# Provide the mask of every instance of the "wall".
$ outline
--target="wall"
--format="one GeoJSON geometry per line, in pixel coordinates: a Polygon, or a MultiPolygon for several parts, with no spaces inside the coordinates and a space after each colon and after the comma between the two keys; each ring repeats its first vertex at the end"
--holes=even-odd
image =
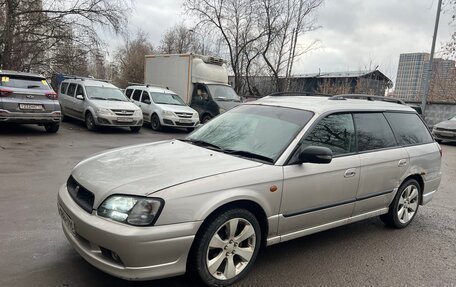
{"type": "MultiPolygon", "coordinates": [[[[430,126],[432,126],[453,116],[456,116],[456,103],[435,102],[431,102],[426,105],[425,118],[426,123],[430,126]]],[[[407,102],[414,105],[419,105],[422,103],[418,102],[407,102]]]]}

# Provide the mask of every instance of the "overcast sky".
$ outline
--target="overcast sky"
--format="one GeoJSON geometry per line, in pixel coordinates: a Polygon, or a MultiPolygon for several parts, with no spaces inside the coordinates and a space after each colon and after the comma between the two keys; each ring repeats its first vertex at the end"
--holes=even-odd
{"type": "MultiPolygon", "coordinates": [[[[430,52],[436,10],[437,0],[327,0],[317,13],[317,25],[322,26],[317,30],[307,34],[301,39],[301,44],[316,40],[320,40],[320,48],[300,57],[294,67],[293,73],[297,74],[318,72],[320,68],[322,72],[354,70],[363,69],[371,64],[373,69],[379,64],[379,70],[395,81],[398,62],[400,53],[415,52],[430,52]]],[[[130,19],[129,30],[133,32],[139,28],[147,32],[153,44],[158,45],[163,32],[175,24],[182,21],[189,23],[192,21],[182,12],[182,0],[135,0],[134,9],[130,19]]],[[[449,26],[450,13],[442,13],[439,30],[436,51],[439,52],[443,43],[450,39],[451,33],[455,30],[455,26],[449,26]]]]}

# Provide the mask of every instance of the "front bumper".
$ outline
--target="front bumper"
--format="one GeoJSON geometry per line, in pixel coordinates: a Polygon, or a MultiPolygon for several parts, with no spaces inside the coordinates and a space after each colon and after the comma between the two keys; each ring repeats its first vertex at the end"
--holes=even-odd
{"type": "Polygon", "coordinates": [[[58,206],[70,217],[74,224],[74,234],[67,225],[62,223],[63,230],[68,240],[71,244],[84,259],[97,268],[114,276],[129,280],[149,280],[185,274],[187,257],[197,230],[202,222],[192,222],[169,225],[145,227],[138,227],[130,226],[98,217],[95,213],[89,214],[73,201],[64,185],[60,189],[58,195],[58,206]],[[116,260],[111,256],[114,252],[120,259],[116,260]]]}
{"type": "Polygon", "coordinates": [[[102,126],[110,126],[125,127],[138,126],[142,126],[143,124],[143,120],[142,116],[127,116],[107,115],[96,115],[95,120],[97,125],[102,126]]]}
{"type": "Polygon", "coordinates": [[[61,119],[61,111],[54,111],[49,113],[27,112],[12,112],[5,110],[0,109],[0,122],[16,123],[29,124],[40,124],[59,123],[61,119]]]}
{"type": "Polygon", "coordinates": [[[161,123],[163,126],[178,127],[196,127],[199,123],[199,118],[183,118],[175,116],[162,116],[161,123]]]}
{"type": "Polygon", "coordinates": [[[432,135],[433,135],[435,139],[443,141],[452,141],[456,142],[456,131],[450,130],[443,130],[433,129],[432,131],[432,135]]]}

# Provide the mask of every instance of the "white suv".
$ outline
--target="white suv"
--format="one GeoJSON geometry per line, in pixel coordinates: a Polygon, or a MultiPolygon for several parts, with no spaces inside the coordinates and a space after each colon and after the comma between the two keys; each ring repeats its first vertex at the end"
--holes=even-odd
{"type": "Polygon", "coordinates": [[[63,116],[67,116],[85,121],[88,130],[94,131],[100,126],[108,126],[129,127],[132,132],[139,132],[143,123],[143,116],[141,110],[127,99],[122,93],[121,90],[112,84],[103,81],[81,78],[76,79],[69,79],[65,80],[60,84],[59,91],[59,100],[63,116]]]}
{"type": "Polygon", "coordinates": [[[136,86],[130,86],[126,89],[125,94],[134,103],[141,108],[144,116],[144,121],[150,123],[153,130],[157,131],[161,130],[163,126],[178,127],[186,128],[190,133],[199,123],[199,117],[198,112],[186,105],[184,101],[175,93],[171,90],[155,86],[147,85],[138,85],[136,86]]]}

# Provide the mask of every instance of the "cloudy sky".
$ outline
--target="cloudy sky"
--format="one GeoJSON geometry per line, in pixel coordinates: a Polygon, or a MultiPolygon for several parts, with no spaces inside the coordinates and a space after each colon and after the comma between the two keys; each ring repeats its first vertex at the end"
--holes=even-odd
{"type": "MultiPolygon", "coordinates": [[[[317,24],[321,27],[315,31],[305,35],[300,41],[303,46],[307,43],[318,39],[321,47],[300,57],[294,68],[294,74],[312,73],[321,70],[322,72],[356,70],[378,66],[381,71],[394,80],[396,76],[399,54],[409,52],[430,52],[432,37],[437,4],[437,0],[327,0],[317,13],[317,24]]],[[[139,28],[147,32],[150,37],[152,43],[158,45],[163,32],[175,24],[182,21],[191,23],[190,18],[183,13],[182,0],[135,0],[134,9],[130,19],[129,30],[133,32],[139,28]]],[[[437,42],[437,54],[441,49],[442,44],[446,42],[456,27],[449,25],[450,14],[442,12],[437,42]]]]}

